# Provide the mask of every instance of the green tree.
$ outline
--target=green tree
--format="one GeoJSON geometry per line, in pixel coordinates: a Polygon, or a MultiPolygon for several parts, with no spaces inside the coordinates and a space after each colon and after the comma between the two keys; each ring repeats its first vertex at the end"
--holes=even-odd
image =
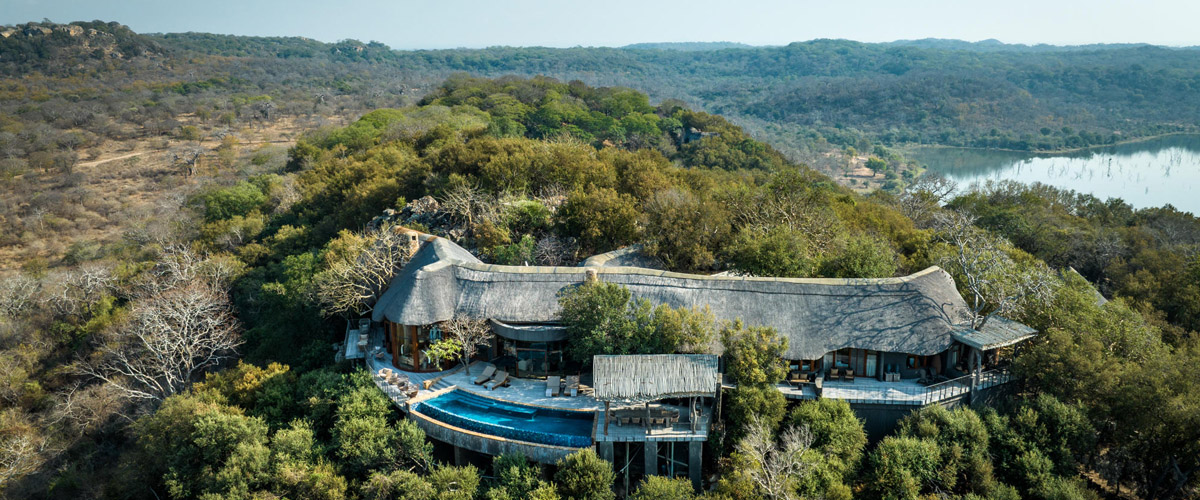
{"type": "Polygon", "coordinates": [[[787,369],[783,358],[788,346],[787,338],[782,336],[773,327],[755,326],[748,327],[740,319],[724,324],[720,332],[720,338],[725,350],[726,366],[726,374],[732,382],[740,386],[745,385],[759,386],[772,385],[783,380],[787,369]]]}
{"type": "Polygon", "coordinates": [[[431,483],[425,478],[409,470],[399,469],[388,473],[378,472],[373,473],[360,487],[361,497],[365,500],[427,500],[434,499],[437,493],[431,483]]]}
{"type": "Polygon", "coordinates": [[[869,455],[869,464],[870,475],[866,483],[870,489],[882,498],[888,500],[916,500],[931,485],[936,484],[939,478],[940,455],[937,444],[933,440],[908,437],[887,436],[883,439],[869,455]]]}
{"type": "Polygon", "coordinates": [[[710,269],[713,265],[721,247],[729,237],[731,230],[730,217],[723,205],[708,197],[699,197],[687,190],[675,188],[656,192],[645,204],[646,221],[645,232],[646,249],[648,253],[662,259],[668,269],[687,270],[710,269]]]}
{"type": "Polygon", "coordinates": [[[437,500],[472,500],[476,497],[481,483],[481,479],[478,470],[473,466],[468,465],[461,467],[440,465],[433,468],[428,475],[428,480],[437,494],[433,498],[437,500]]]}
{"type": "Polygon", "coordinates": [[[654,475],[646,475],[632,496],[630,500],[691,500],[697,498],[690,480],[683,478],[671,478],[654,475]]]}
{"type": "Polygon", "coordinates": [[[343,468],[353,477],[366,477],[369,472],[404,464],[423,466],[428,464],[431,445],[424,441],[423,433],[409,420],[394,421],[392,404],[369,380],[369,374],[360,371],[350,375],[353,385],[337,398],[337,406],[332,432],[336,454],[343,468]]]}
{"type": "Polygon", "coordinates": [[[638,222],[640,215],[634,199],[628,194],[619,193],[611,188],[590,186],[585,189],[573,191],[556,214],[559,226],[565,235],[578,238],[583,249],[594,252],[604,252],[615,249],[633,242],[639,234],[638,222]]]}
{"type": "Polygon", "coordinates": [[[227,219],[237,215],[244,216],[249,215],[252,211],[260,209],[267,201],[266,195],[256,186],[249,182],[242,182],[231,187],[211,191],[200,196],[198,200],[203,206],[205,219],[210,222],[227,219]]]}
{"type": "Polygon", "coordinates": [[[808,240],[802,231],[793,230],[783,226],[775,226],[764,232],[745,230],[739,232],[729,251],[730,259],[739,270],[758,276],[783,277],[810,277],[816,274],[818,262],[808,240]]]}
{"type": "Polygon", "coordinates": [[[881,278],[894,276],[897,270],[897,256],[895,251],[885,242],[879,239],[870,237],[857,237],[848,242],[844,250],[832,258],[822,263],[820,274],[827,277],[844,278],[881,278]]]}
{"type": "Polygon", "coordinates": [[[884,160],[877,157],[873,156],[868,158],[865,164],[866,167],[876,173],[887,170],[889,164],[884,160]]]}
{"type": "Polygon", "coordinates": [[[521,500],[528,499],[547,500],[558,499],[558,494],[554,485],[540,479],[541,471],[540,466],[531,463],[522,455],[504,454],[493,458],[493,473],[495,478],[485,495],[486,500],[521,500]]]}
{"type": "Polygon", "coordinates": [[[554,478],[560,494],[564,500],[615,500],[615,494],[612,489],[615,478],[615,474],[610,463],[600,458],[592,448],[586,448],[557,461],[558,470],[554,478]]]}
{"type": "Polygon", "coordinates": [[[627,312],[632,295],[628,289],[618,284],[594,281],[566,290],[559,298],[561,320],[567,327],[567,354],[580,363],[589,364],[594,354],[624,354],[635,327],[627,312]]]}
{"type": "Polygon", "coordinates": [[[807,427],[813,435],[812,445],[805,459],[813,465],[813,471],[800,482],[798,490],[805,497],[845,498],[849,497],[851,480],[858,471],[867,439],[863,425],[845,400],[824,398],[812,401],[803,401],[790,412],[787,419],[789,424],[795,427],[807,427]]]}
{"type": "Polygon", "coordinates": [[[932,441],[940,452],[935,485],[944,490],[960,493],[985,494],[995,487],[992,465],[989,454],[989,435],[986,427],[976,412],[967,407],[949,410],[939,405],[933,405],[910,414],[899,423],[896,435],[932,441]]]}
{"type": "Polygon", "coordinates": [[[200,394],[184,393],[167,398],[159,410],[138,420],[135,426],[142,459],[142,465],[147,472],[158,475],[168,494],[173,498],[194,498],[209,494],[224,496],[247,496],[266,487],[270,477],[270,451],[268,447],[267,425],[260,419],[245,416],[240,409],[221,403],[219,395],[210,392],[200,394]]]}

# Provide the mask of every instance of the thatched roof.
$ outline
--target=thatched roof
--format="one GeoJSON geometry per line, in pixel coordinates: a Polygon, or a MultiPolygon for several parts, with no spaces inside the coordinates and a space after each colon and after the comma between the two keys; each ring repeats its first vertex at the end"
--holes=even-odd
{"type": "Polygon", "coordinates": [[[593,357],[594,397],[601,401],[644,402],[673,397],[715,396],[719,381],[717,370],[717,356],[697,354],[660,354],[656,355],[598,355],[593,357]]]}
{"type": "Polygon", "coordinates": [[[663,265],[658,259],[644,253],[642,245],[632,245],[620,249],[592,256],[580,263],[580,267],[637,267],[651,269],[662,269],[663,265]]]}
{"type": "Polygon", "coordinates": [[[998,316],[993,316],[984,323],[983,329],[977,330],[968,328],[957,330],[952,333],[953,338],[962,343],[982,350],[986,350],[1009,346],[1033,337],[1037,333],[1034,329],[1026,325],[998,316]]]}
{"type": "Polygon", "coordinates": [[[566,340],[566,326],[551,324],[527,324],[515,325],[492,319],[490,323],[495,334],[508,339],[527,342],[550,342],[566,340]]]}
{"type": "Polygon", "coordinates": [[[599,279],[628,287],[635,296],[676,307],[709,307],[719,320],[743,319],[746,324],[772,326],[789,338],[788,359],[815,359],[833,350],[847,347],[925,355],[940,353],[952,345],[951,332],[968,322],[967,309],[949,274],[935,267],[905,277],[872,279],[801,279],[690,275],[633,267],[558,267],[486,265],[444,238],[427,239],[409,265],[397,276],[375,307],[373,319],[418,326],[448,320],[456,314],[492,319],[511,324],[552,323],[558,320],[558,295],[565,288],[583,283],[587,270],[595,270],[599,279]]]}

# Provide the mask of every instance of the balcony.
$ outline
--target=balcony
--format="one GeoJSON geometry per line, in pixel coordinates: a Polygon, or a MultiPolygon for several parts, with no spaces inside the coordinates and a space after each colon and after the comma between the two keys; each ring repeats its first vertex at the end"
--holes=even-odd
{"type": "MultiPolygon", "coordinates": [[[[813,383],[803,384],[799,387],[786,384],[777,384],[778,389],[789,399],[816,399],[821,397],[846,400],[851,403],[924,406],[942,402],[969,395],[971,390],[971,375],[969,375],[928,385],[924,385],[911,378],[889,383],[872,378],[860,377],[851,382],[847,381],[824,381],[819,388],[813,383]]],[[[1007,383],[1013,380],[1011,373],[1004,368],[982,372],[976,385],[976,390],[986,389],[1007,383]]]]}

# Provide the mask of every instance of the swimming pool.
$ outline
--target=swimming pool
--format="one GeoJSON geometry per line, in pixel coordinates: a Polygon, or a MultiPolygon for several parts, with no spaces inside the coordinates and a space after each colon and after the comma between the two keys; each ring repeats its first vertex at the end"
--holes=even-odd
{"type": "Polygon", "coordinates": [[[478,432],[522,441],[568,447],[587,447],[592,445],[591,436],[595,412],[557,410],[518,404],[492,399],[457,389],[447,393],[415,404],[413,410],[454,426],[478,432]]]}

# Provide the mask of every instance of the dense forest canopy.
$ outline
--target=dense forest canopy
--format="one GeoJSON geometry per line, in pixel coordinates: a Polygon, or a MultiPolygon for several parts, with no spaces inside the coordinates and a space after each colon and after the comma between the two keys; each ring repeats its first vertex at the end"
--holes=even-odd
{"type": "Polygon", "coordinates": [[[861,423],[844,401],[822,400],[789,406],[777,389],[787,339],[748,318],[718,325],[704,309],[655,309],[615,286],[592,289],[568,300],[583,319],[598,310],[626,329],[573,328],[610,350],[700,350],[719,337],[734,389],[724,396],[708,469],[716,479],[699,495],[685,482],[653,477],[630,489],[631,498],[1045,498],[1097,498],[1097,489],[1157,498],[1194,497],[1200,476],[1200,307],[1200,221],[1169,207],[1146,209],[1040,186],[992,185],[959,196],[937,177],[898,177],[893,189],[860,195],[795,160],[849,147],[869,152],[880,170],[898,161],[889,146],[908,141],[1014,147],[1007,139],[1058,148],[1195,127],[1196,52],[1152,47],[953,49],[823,40],[778,47],[711,50],[505,48],[398,52],[377,43],[188,34],[136,35],[116,25],[87,25],[115,52],[81,51],[80,35],[35,23],[13,29],[0,43],[46,55],[0,61],[1,249],[14,248],[0,290],[0,489],[18,498],[614,498],[612,465],[585,451],[547,468],[507,455],[483,468],[444,465],[418,427],[403,419],[365,373],[331,355],[348,318],[371,308],[371,299],[346,301],[337,294],[368,258],[394,257],[380,229],[395,224],[446,236],[490,263],[571,265],[596,252],[637,244],[667,269],[700,273],[843,278],[898,276],[938,264],[951,272],[982,318],[1001,312],[1042,332],[1013,359],[1021,397],[989,410],[929,408],[909,415],[892,435],[868,445],[861,423]],[[146,182],[147,207],[103,197],[90,182],[146,182]],[[963,257],[989,262],[987,286],[969,290],[963,257]],[[134,154],[113,144],[171,153],[141,171],[134,154]],[[304,133],[249,143],[285,122],[304,133]],[[163,317],[211,319],[204,331],[187,330],[163,317]],[[108,164],[79,162],[81,151],[121,159],[108,164]],[[760,480],[775,469],[799,471],[766,487],[760,480]],[[173,342],[185,334],[203,341],[199,353],[173,342]]]}

